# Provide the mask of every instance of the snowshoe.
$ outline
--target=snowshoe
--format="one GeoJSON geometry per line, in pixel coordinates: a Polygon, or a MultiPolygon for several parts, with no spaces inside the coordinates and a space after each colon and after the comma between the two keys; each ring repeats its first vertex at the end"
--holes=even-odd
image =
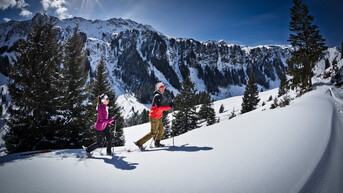
{"type": "Polygon", "coordinates": [[[136,143],[138,142],[132,142],[139,148],[137,149],[128,149],[128,152],[143,151],[144,151],[146,147],[142,146],[140,146],[136,143]]]}
{"type": "Polygon", "coordinates": [[[165,147],[165,145],[160,143],[160,140],[157,140],[155,143],[155,147],[165,147]]]}
{"type": "Polygon", "coordinates": [[[113,153],[108,153],[105,155],[113,157],[116,155],[113,153]]]}
{"type": "Polygon", "coordinates": [[[145,146],[144,148],[142,145],[140,145],[136,142],[133,143],[138,147],[140,151],[144,151],[145,150],[145,146]]]}

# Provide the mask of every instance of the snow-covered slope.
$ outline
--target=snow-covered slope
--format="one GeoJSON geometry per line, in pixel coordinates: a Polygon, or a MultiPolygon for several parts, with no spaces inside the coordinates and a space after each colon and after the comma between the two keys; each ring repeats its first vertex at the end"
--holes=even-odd
{"type": "Polygon", "coordinates": [[[137,114],[142,113],[143,109],[148,110],[150,109],[146,106],[138,102],[136,98],[133,95],[129,94],[122,94],[124,95],[120,95],[117,99],[117,103],[121,108],[121,110],[120,110],[124,119],[127,119],[131,117],[136,113],[137,114]]]}
{"type": "MultiPolygon", "coordinates": [[[[144,152],[137,152],[127,153],[126,149],[135,147],[131,142],[140,138],[149,130],[149,123],[124,129],[127,142],[125,147],[115,147],[116,154],[113,158],[99,155],[99,149],[95,151],[95,158],[85,159],[75,157],[83,150],[54,150],[50,153],[31,156],[21,156],[17,154],[0,157],[0,192],[151,192],[252,192],[256,193],[281,192],[329,192],[336,193],[343,191],[341,180],[343,176],[343,131],[343,91],[332,86],[323,85],[317,87],[314,91],[294,100],[291,105],[284,108],[270,109],[254,111],[229,120],[222,117],[220,123],[191,131],[175,138],[175,147],[171,147],[172,139],[163,140],[167,147],[150,149],[144,152]]],[[[215,103],[215,109],[223,102],[229,112],[234,107],[239,107],[240,102],[237,97],[215,103]]],[[[265,96],[277,94],[271,91],[265,96]]]]}

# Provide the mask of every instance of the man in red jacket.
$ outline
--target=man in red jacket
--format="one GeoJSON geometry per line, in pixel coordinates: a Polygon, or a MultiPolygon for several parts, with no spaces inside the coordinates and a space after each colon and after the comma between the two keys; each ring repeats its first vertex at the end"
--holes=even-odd
{"type": "Polygon", "coordinates": [[[163,100],[163,94],[165,90],[165,86],[162,82],[158,82],[155,87],[156,89],[154,93],[153,104],[152,102],[151,110],[149,114],[149,120],[151,124],[151,131],[143,137],[136,142],[134,143],[141,149],[143,148],[143,144],[147,142],[149,140],[156,135],[155,142],[155,146],[157,147],[161,147],[165,146],[159,142],[162,138],[164,134],[164,130],[162,121],[163,111],[166,111],[172,108],[173,104],[173,100],[169,105],[170,106],[162,106],[163,100]]]}

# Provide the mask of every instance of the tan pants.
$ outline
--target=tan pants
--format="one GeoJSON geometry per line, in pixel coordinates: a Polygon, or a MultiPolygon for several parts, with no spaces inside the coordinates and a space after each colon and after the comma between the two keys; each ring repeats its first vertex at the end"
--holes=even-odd
{"type": "Polygon", "coordinates": [[[163,125],[162,118],[160,119],[156,119],[149,117],[149,120],[151,124],[151,131],[143,137],[137,141],[137,143],[140,147],[141,146],[149,140],[156,135],[155,141],[160,140],[161,140],[164,134],[164,130],[163,125]]]}

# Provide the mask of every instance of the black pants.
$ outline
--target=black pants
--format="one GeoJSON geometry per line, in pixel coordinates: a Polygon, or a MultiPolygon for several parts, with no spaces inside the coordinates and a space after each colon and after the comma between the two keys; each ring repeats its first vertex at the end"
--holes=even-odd
{"type": "Polygon", "coordinates": [[[86,151],[89,152],[90,152],[103,145],[103,141],[104,137],[106,137],[107,143],[107,154],[111,154],[112,140],[113,137],[112,136],[110,132],[110,128],[108,127],[106,127],[105,130],[101,131],[96,130],[97,142],[94,143],[88,147],[86,151]]]}

